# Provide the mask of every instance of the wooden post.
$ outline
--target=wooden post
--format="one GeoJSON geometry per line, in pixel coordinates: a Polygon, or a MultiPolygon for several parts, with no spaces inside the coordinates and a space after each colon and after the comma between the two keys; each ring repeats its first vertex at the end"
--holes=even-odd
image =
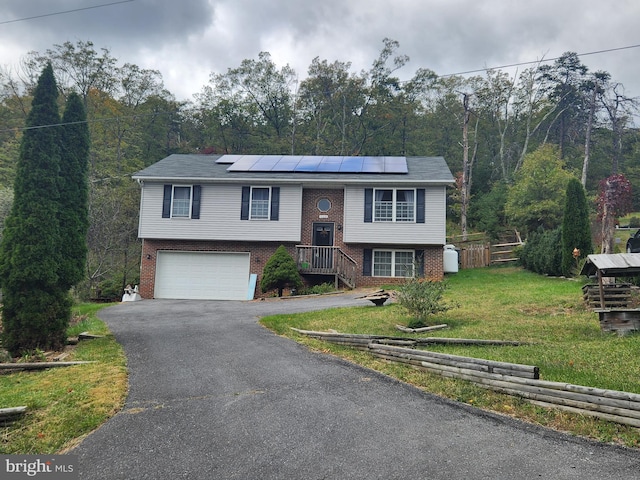
{"type": "Polygon", "coordinates": [[[604,291],[602,274],[600,270],[598,268],[597,273],[599,287],[600,303],[601,309],[605,309],[605,302],[604,291]]]}

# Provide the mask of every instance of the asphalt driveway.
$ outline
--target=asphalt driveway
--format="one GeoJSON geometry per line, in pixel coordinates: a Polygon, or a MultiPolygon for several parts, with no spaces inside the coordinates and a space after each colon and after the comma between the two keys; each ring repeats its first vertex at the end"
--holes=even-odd
{"type": "Polygon", "coordinates": [[[148,300],[109,307],[100,313],[127,353],[131,388],[124,409],[72,451],[80,457],[80,478],[89,479],[331,479],[563,479],[639,479],[640,452],[586,441],[441,399],[371,371],[327,355],[312,352],[290,340],[275,335],[257,324],[257,316],[364,304],[352,294],[304,299],[243,302],[148,300]]]}

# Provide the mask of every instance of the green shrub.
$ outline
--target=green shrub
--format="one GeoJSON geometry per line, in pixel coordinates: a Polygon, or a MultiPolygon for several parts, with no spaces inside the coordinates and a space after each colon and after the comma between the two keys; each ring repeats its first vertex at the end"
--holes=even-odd
{"type": "Polygon", "coordinates": [[[280,245],[269,259],[265,265],[261,282],[261,288],[262,292],[266,292],[271,289],[277,289],[279,298],[283,296],[283,290],[285,287],[298,288],[302,287],[302,280],[298,271],[295,261],[283,245],[280,245]]]}
{"type": "Polygon", "coordinates": [[[629,219],[629,228],[634,228],[632,229],[640,228],[640,218],[634,216],[629,219]]]}
{"type": "Polygon", "coordinates": [[[554,276],[558,276],[562,275],[562,234],[561,227],[553,230],[539,230],[529,235],[525,245],[522,249],[519,257],[522,264],[525,268],[536,273],[554,276]]]}
{"type": "Polygon", "coordinates": [[[408,280],[398,288],[397,299],[398,303],[407,310],[409,314],[413,317],[408,326],[411,328],[417,328],[427,326],[427,318],[431,315],[446,311],[454,307],[455,305],[445,303],[442,298],[447,286],[446,282],[433,281],[422,278],[415,277],[408,280]]]}
{"type": "Polygon", "coordinates": [[[579,263],[579,259],[585,259],[593,250],[590,225],[589,212],[584,189],[581,184],[577,179],[571,179],[567,186],[565,207],[562,226],[561,245],[562,251],[561,255],[562,259],[562,273],[568,277],[574,276],[578,274],[576,270],[579,263]],[[578,259],[574,256],[577,254],[578,259]]]}
{"type": "Polygon", "coordinates": [[[329,293],[335,291],[335,286],[331,283],[326,282],[324,283],[304,288],[298,291],[298,295],[316,295],[329,293]]]}

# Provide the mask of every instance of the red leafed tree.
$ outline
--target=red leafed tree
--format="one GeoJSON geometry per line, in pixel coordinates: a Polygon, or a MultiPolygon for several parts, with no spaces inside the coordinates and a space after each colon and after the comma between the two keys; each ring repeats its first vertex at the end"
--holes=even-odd
{"type": "Polygon", "coordinates": [[[602,222],[602,242],[601,253],[614,253],[614,240],[615,218],[627,214],[632,210],[632,189],[631,184],[625,176],[621,174],[614,174],[607,178],[602,180],[599,185],[599,194],[597,200],[598,214],[602,222]]]}

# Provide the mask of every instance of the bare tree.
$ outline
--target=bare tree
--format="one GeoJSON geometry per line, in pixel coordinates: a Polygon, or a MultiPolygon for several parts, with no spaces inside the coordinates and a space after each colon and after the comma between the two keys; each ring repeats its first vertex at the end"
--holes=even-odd
{"type": "Polygon", "coordinates": [[[624,86],[619,82],[611,83],[607,82],[604,87],[605,91],[601,98],[601,103],[607,115],[610,125],[612,133],[612,149],[611,153],[612,159],[612,163],[611,174],[617,174],[619,170],[622,157],[622,143],[624,130],[630,117],[638,109],[638,100],[625,95],[624,86]]]}

